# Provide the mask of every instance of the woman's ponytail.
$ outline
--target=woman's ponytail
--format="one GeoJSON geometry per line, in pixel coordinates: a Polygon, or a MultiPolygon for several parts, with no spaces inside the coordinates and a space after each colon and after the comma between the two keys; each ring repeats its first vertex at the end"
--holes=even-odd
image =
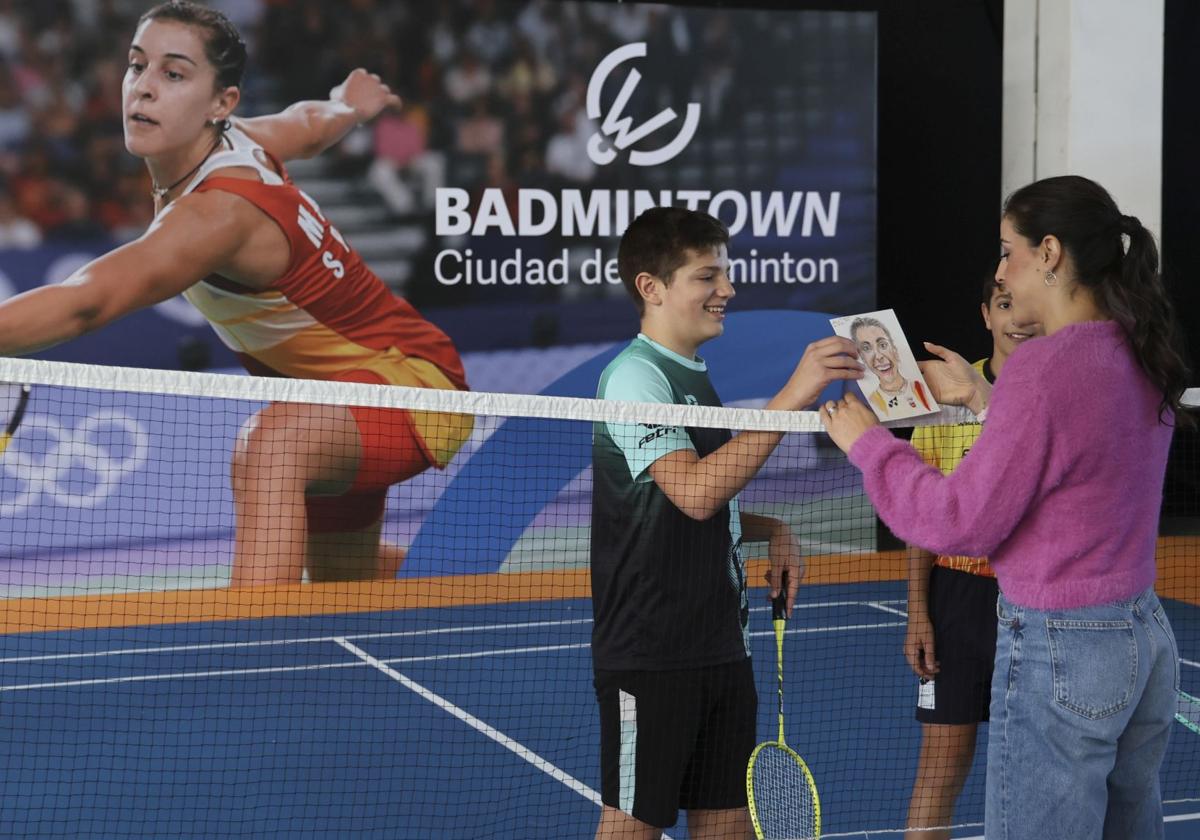
{"type": "MultiPolygon", "coordinates": [[[[1102,306],[1124,329],[1141,368],[1163,393],[1160,416],[1168,410],[1177,411],[1184,391],[1188,385],[1189,369],[1184,352],[1178,323],[1160,273],[1158,249],[1152,235],[1136,217],[1121,215],[1118,224],[1120,234],[1128,240],[1118,271],[1112,273],[1108,282],[1101,282],[1096,288],[1102,306]]],[[[1185,413],[1179,413],[1179,420],[1187,424],[1192,419],[1185,413]]]]}
{"type": "Polygon", "coordinates": [[[1160,419],[1174,411],[1178,424],[1189,425],[1194,421],[1188,413],[1179,411],[1181,396],[1188,385],[1189,371],[1179,326],[1159,270],[1159,252],[1151,232],[1135,217],[1121,214],[1109,194],[1097,183],[1078,176],[1064,176],[1040,180],[1015,192],[1006,203],[1004,212],[1018,232],[1034,243],[1051,234],[1058,238],[1072,258],[1078,283],[1090,289],[1100,307],[1121,326],[1142,370],[1161,393],[1160,419]]]}

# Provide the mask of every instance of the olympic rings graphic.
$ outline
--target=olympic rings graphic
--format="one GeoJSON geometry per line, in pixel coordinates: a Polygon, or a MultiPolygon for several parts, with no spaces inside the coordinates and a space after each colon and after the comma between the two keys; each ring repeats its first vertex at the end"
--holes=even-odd
{"type": "Polygon", "coordinates": [[[15,481],[21,489],[11,498],[6,491],[0,499],[0,516],[17,516],[45,497],[54,504],[69,508],[95,508],[110,496],[123,478],[143,466],[148,458],[150,435],[140,422],[118,411],[100,410],[91,413],[72,430],[53,417],[41,415],[28,418],[12,445],[0,461],[0,469],[8,486],[15,481]],[[29,451],[30,440],[36,438],[42,444],[37,451],[29,451]]]}

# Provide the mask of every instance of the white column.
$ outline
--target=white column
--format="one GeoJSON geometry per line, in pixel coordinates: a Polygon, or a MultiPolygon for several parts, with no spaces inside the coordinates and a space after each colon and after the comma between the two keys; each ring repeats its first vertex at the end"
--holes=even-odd
{"type": "Polygon", "coordinates": [[[1135,215],[1157,236],[1161,229],[1163,36],[1164,0],[1006,0],[1003,92],[1002,197],[1030,181],[1061,174],[1079,174],[1096,180],[1109,190],[1123,213],[1135,215]]]}

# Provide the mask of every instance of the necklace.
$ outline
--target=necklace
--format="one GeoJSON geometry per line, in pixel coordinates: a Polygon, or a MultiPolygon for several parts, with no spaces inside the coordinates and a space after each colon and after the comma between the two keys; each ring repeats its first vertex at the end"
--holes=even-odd
{"type": "Polygon", "coordinates": [[[204,164],[216,150],[220,144],[222,139],[219,134],[216,140],[207,153],[195,166],[180,178],[173,183],[166,187],[161,187],[152,179],[153,186],[151,195],[153,200],[158,201],[162,200],[174,189],[194,175],[204,164]]]}

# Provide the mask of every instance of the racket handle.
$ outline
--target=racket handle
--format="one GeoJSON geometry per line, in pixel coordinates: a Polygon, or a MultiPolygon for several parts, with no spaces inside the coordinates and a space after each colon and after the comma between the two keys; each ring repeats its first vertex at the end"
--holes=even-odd
{"type": "Polygon", "coordinates": [[[780,587],[777,595],[772,601],[772,612],[774,621],[786,620],[786,607],[788,583],[788,570],[784,569],[781,574],[780,587]]]}

